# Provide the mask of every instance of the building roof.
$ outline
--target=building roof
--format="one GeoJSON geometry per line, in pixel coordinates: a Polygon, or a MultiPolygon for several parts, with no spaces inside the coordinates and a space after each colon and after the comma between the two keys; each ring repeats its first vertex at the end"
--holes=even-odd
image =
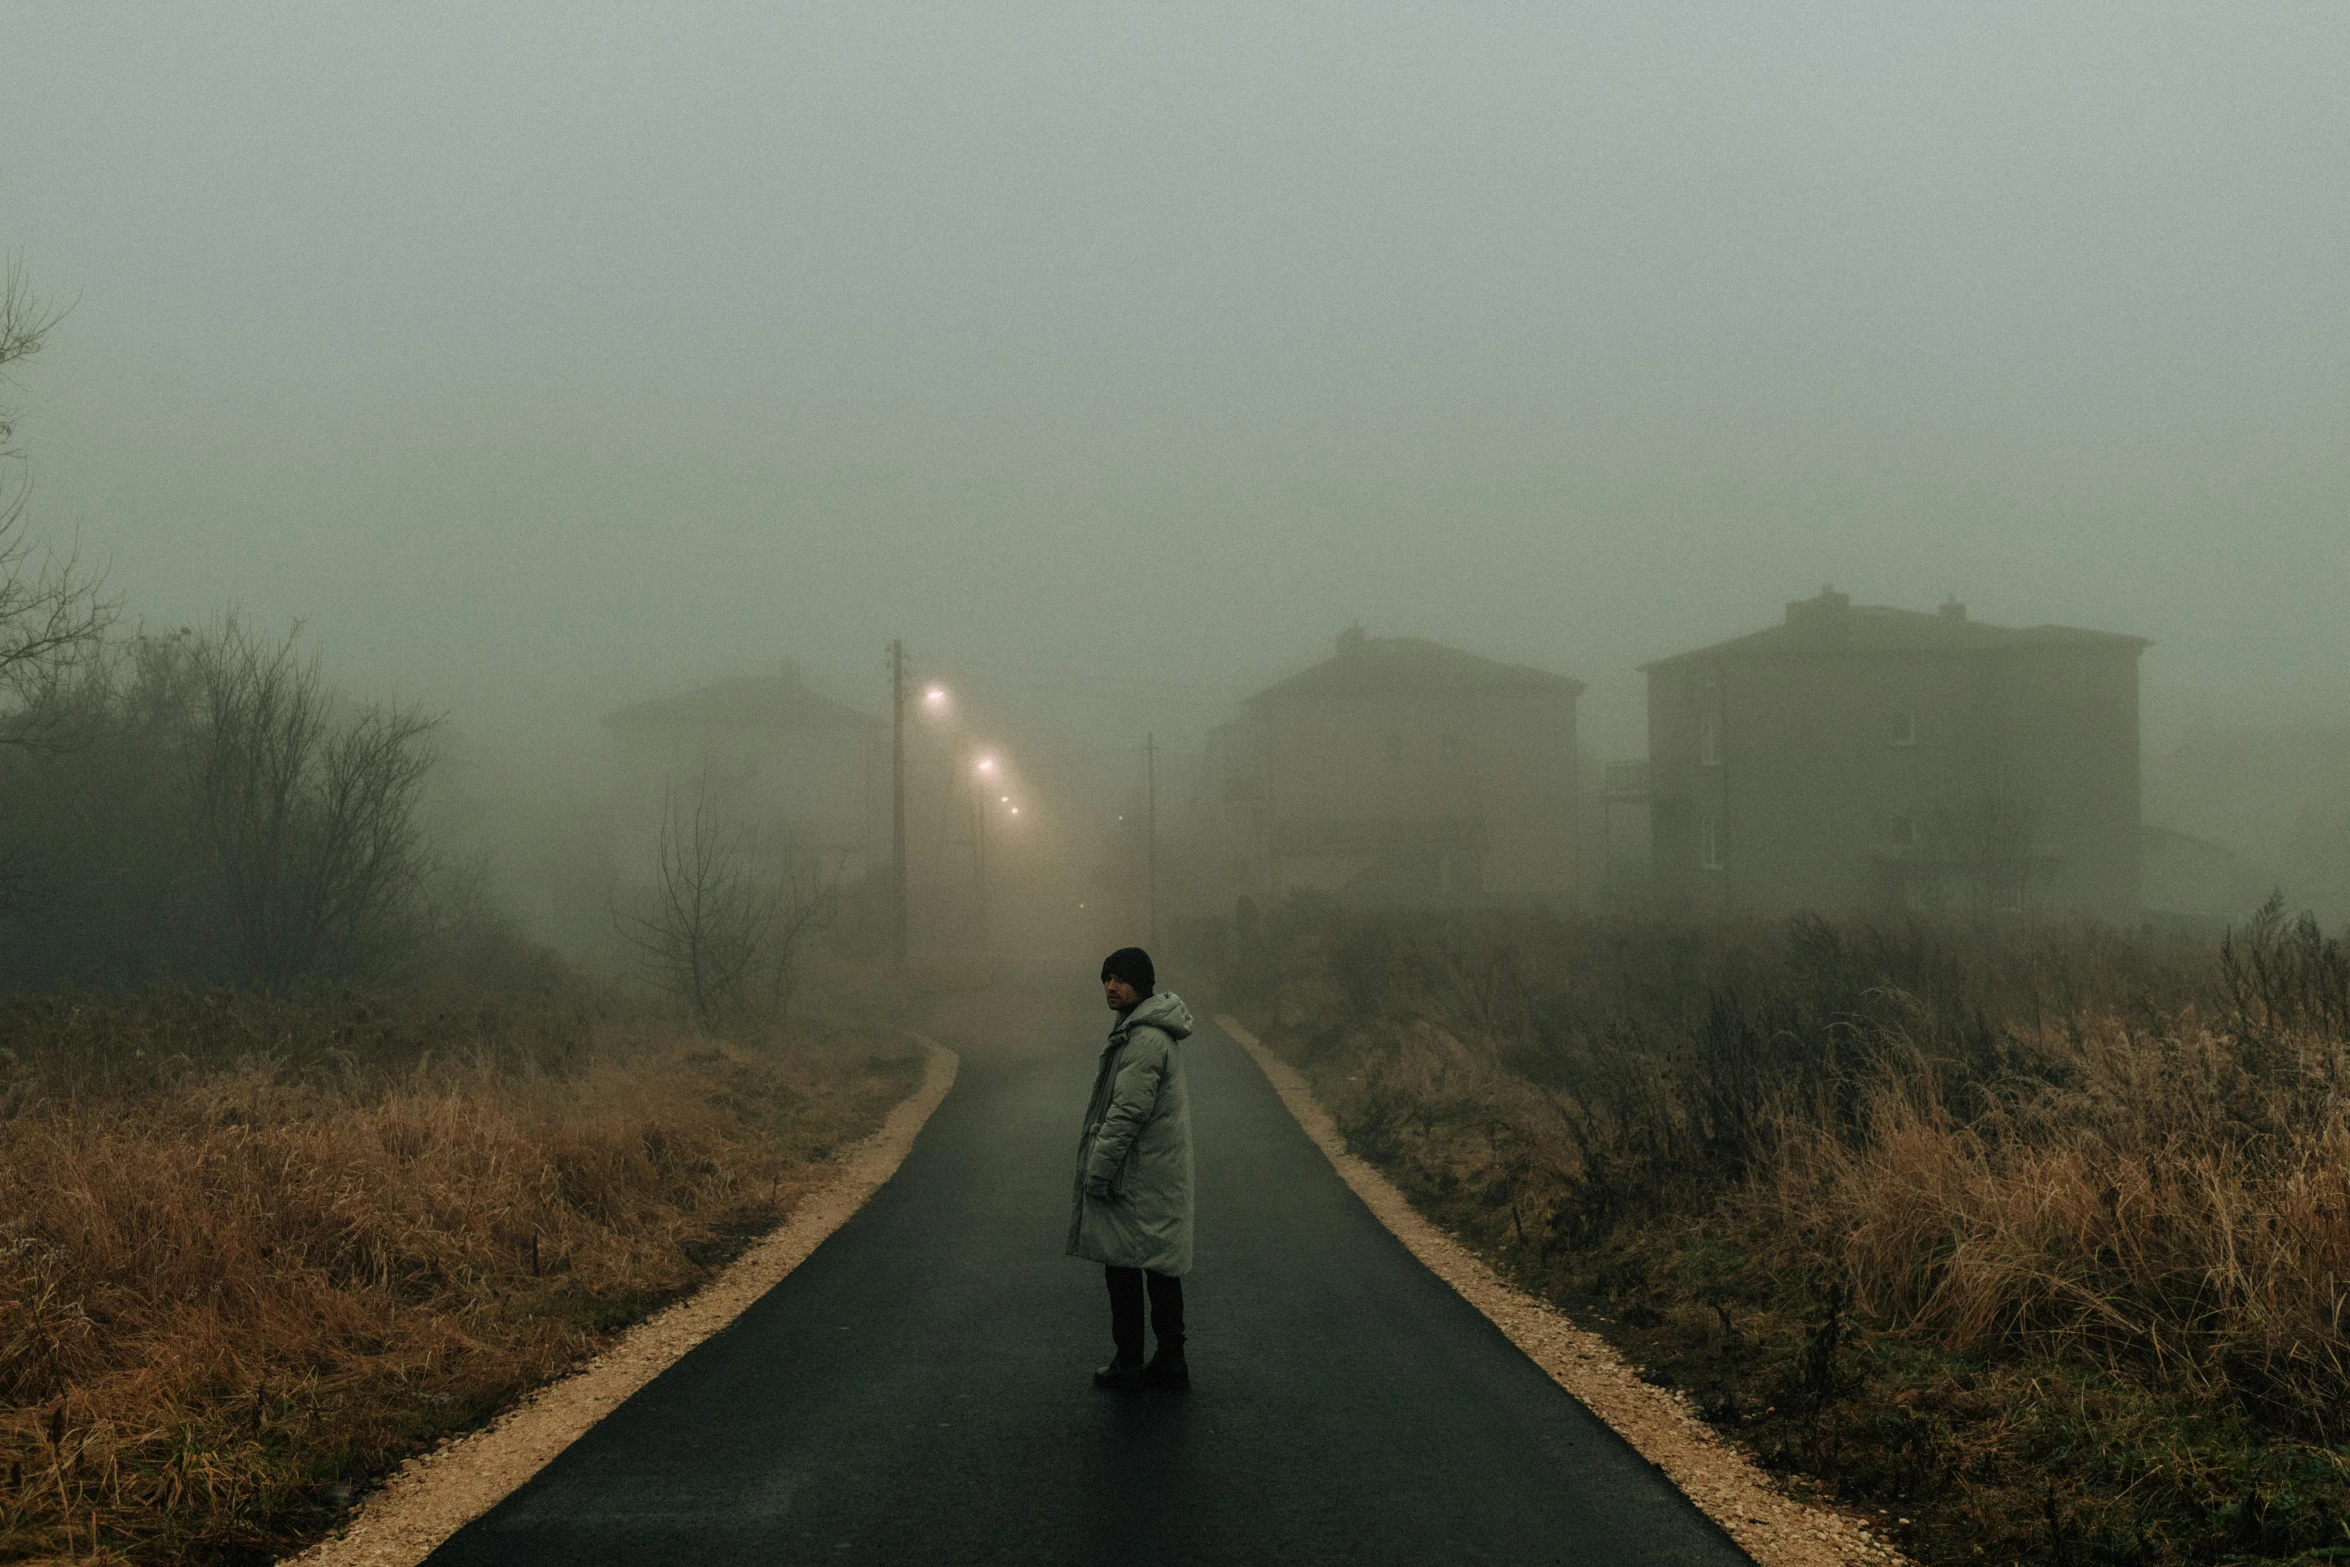
{"type": "Polygon", "coordinates": [[[1931,613],[1876,606],[1852,605],[1846,595],[1825,587],[1815,598],[1788,603],[1784,622],[1767,629],[1644,664],[1644,672],[1691,660],[1764,658],[1838,653],[1857,654],[1942,653],[2066,647],[2135,654],[2150,643],[2146,637],[2051,625],[2012,629],[1969,620],[1963,606],[1954,600],[1931,613]]]}
{"type": "Polygon", "coordinates": [[[1419,638],[1407,637],[1368,638],[1356,627],[1340,635],[1336,655],[1274,684],[1246,699],[1247,705],[1395,694],[1458,694],[1482,691],[1534,691],[1575,696],[1585,688],[1577,679],[1526,666],[1499,662],[1419,638]]]}
{"type": "Polygon", "coordinates": [[[837,703],[808,688],[788,665],[780,675],[729,678],[680,694],[637,703],[607,715],[603,723],[614,728],[878,728],[882,721],[856,709],[837,703]]]}

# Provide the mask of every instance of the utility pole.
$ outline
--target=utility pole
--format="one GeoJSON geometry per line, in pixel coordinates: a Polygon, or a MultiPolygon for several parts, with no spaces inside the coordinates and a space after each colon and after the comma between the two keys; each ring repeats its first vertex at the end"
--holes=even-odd
{"type": "Polygon", "coordinates": [[[978,907],[977,920],[982,956],[991,956],[992,948],[989,930],[986,846],[986,823],[989,809],[984,789],[973,781],[974,835],[974,852],[978,907]]]}
{"type": "MultiPolygon", "coordinates": [[[[986,804],[982,782],[982,762],[971,757],[968,739],[958,734],[954,742],[954,758],[949,779],[949,793],[943,808],[951,808],[953,791],[959,787],[965,794],[971,835],[976,910],[975,927],[982,957],[990,951],[988,934],[986,866],[986,804]]],[[[992,760],[986,760],[985,765],[992,766],[992,760]]]]}
{"type": "Polygon", "coordinates": [[[1158,940],[1157,864],[1155,769],[1155,733],[1147,734],[1144,752],[1146,767],[1146,873],[1147,939],[1155,946],[1158,940]]]}
{"type": "Polygon", "coordinates": [[[906,835],[904,701],[905,656],[902,639],[893,639],[890,645],[892,724],[892,954],[894,967],[901,975],[907,967],[909,947],[908,867],[906,835]]]}

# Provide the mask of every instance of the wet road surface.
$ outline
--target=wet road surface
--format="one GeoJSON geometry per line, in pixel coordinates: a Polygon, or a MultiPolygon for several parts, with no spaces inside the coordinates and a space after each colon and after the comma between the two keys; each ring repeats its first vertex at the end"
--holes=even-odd
{"type": "Polygon", "coordinates": [[[1744,1564],[1729,1539],[1389,1235],[1338,1178],[1240,1048],[1208,1022],[1189,1042],[1199,1179],[1197,1270],[1186,1282],[1191,1394],[1105,1394],[1088,1380],[1109,1349],[1101,1270],[1062,1256],[1074,1141],[1100,1041],[1068,1028],[1065,1048],[965,1052],[958,1080],[893,1181],[769,1295],[622,1406],[530,1482],[430,1558],[439,1567],[872,1563],[1590,1564],[1744,1564]]]}

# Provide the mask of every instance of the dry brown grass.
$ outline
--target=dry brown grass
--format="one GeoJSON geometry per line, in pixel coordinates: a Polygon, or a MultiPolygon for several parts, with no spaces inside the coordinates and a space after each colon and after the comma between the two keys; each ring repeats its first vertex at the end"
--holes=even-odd
{"type": "Polygon", "coordinates": [[[2340,1441],[2350,1389],[2350,1124],[2345,1118],[2350,1042],[2305,1036],[2256,1043],[2227,1037],[2185,1015],[2148,1034],[2102,1020],[2073,1037],[2041,1041],[2039,1071],[1995,1084],[1977,1114],[1959,1115],[1924,1066],[1886,1072],[1867,1092],[1858,1129],[1831,1131],[1814,1118],[1789,1115],[1774,1160],[1741,1201],[1756,1232],[1783,1236],[1787,1256],[1834,1259],[1866,1315],[1964,1351],[2021,1343],[2148,1372],[2195,1396],[2245,1398],[2277,1425],[2340,1441]]]}
{"type": "Polygon", "coordinates": [[[1515,918],[1321,918],[1278,933],[1255,1008],[1270,1042],[1304,1068],[1353,1146],[1509,1277],[1574,1309],[1767,1459],[1885,1510],[1901,1541],[1926,1561],[2225,1562],[2350,1557],[2350,962],[2342,943],[2272,913],[2221,948],[2068,927],[1988,929],[1792,925],[1708,930],[1515,918]]]}
{"type": "Polygon", "coordinates": [[[687,1289],[782,1215],[832,1147],[869,1130],[920,1073],[908,1046],[865,1039],[754,1048],[520,1005],[409,1019],[367,1008],[164,996],[125,1006],[28,1004],[9,1020],[11,1110],[0,1124],[0,1547],[8,1559],[264,1560],[319,1530],[369,1477],[449,1431],[466,1428],[583,1357],[626,1322],[687,1289]]]}

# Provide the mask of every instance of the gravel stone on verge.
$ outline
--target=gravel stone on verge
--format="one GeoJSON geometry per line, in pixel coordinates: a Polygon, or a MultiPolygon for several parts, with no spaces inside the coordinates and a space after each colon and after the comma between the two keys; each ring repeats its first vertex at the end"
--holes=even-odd
{"type": "Polygon", "coordinates": [[[406,1463],[365,1500],[336,1535],[287,1560],[280,1567],[414,1567],[459,1529],[504,1499],[632,1394],[732,1321],[801,1263],[894,1175],[921,1129],[953,1084],[960,1061],[954,1052],[923,1039],[926,1062],[921,1084],[892,1110],[878,1131],[840,1153],[836,1178],[801,1201],[787,1220],[696,1293],[639,1324],[579,1370],[530,1396],[489,1426],[406,1463]]]}
{"type": "Polygon", "coordinates": [[[1506,1284],[1469,1249],[1421,1216],[1386,1176],[1348,1151],[1334,1121],[1313,1096],[1304,1078],[1234,1019],[1219,1013],[1216,1020],[1255,1059],[1287,1108],[1373,1214],[1427,1267],[1490,1320],[1552,1379],[1623,1437],[1763,1567],[1908,1567],[1910,1559],[1855,1518],[1787,1496],[1751,1459],[1699,1419],[1682,1395],[1643,1383],[1601,1336],[1577,1327],[1554,1307],[1506,1284]]]}

